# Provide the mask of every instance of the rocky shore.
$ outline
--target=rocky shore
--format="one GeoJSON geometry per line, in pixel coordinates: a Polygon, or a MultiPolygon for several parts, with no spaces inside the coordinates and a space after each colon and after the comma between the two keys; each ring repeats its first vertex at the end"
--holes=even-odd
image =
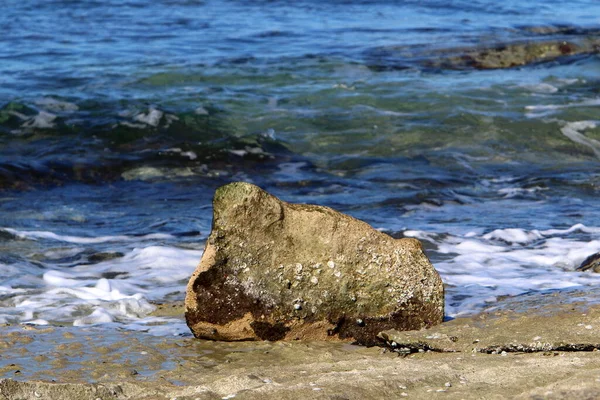
{"type": "MultiPolygon", "coordinates": [[[[286,342],[245,342],[229,343],[200,340],[189,337],[155,337],[144,333],[93,328],[4,326],[0,335],[0,399],[247,399],[356,399],[409,398],[423,399],[582,398],[600,397],[600,358],[597,331],[600,326],[600,305],[574,301],[583,293],[571,292],[525,296],[503,301],[496,309],[466,318],[457,318],[426,330],[383,333],[381,345],[369,348],[345,343],[300,341],[286,342]]],[[[155,313],[183,316],[183,304],[161,304],[155,313]]]]}
{"type": "Polygon", "coordinates": [[[213,226],[201,263],[190,280],[184,302],[156,304],[155,316],[185,319],[193,334],[186,336],[152,336],[143,328],[126,330],[112,326],[84,327],[5,325],[0,332],[0,399],[147,399],[318,399],[475,398],[600,398],[600,342],[596,333],[600,325],[600,291],[557,291],[501,299],[478,315],[444,320],[444,287],[417,239],[396,240],[355,219],[325,207],[286,203],[248,183],[234,183],[216,190],[213,226]]]}

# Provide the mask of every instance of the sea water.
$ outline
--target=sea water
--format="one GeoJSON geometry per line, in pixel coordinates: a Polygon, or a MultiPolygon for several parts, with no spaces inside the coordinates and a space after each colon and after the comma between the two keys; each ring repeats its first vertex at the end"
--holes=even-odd
{"type": "Polygon", "coordinates": [[[149,316],[156,303],[183,300],[186,282],[200,259],[211,224],[211,198],[217,186],[240,180],[255,183],[285,200],[329,206],[358,218],[395,237],[419,237],[446,284],[446,313],[450,317],[474,313],[526,293],[596,287],[599,275],[575,270],[588,255],[600,251],[600,117],[600,61],[594,50],[503,69],[483,69],[454,61],[477,49],[501,49],[505,44],[597,40],[600,32],[600,4],[589,1],[403,1],[260,1],[140,0],[66,1],[7,0],[0,8],[0,324],[54,324],[142,330],[158,335],[188,334],[182,320],[149,316]]]}

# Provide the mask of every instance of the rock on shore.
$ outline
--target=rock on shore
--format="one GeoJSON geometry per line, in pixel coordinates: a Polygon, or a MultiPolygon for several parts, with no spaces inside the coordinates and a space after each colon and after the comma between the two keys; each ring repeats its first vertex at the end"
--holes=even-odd
{"type": "Polygon", "coordinates": [[[587,271],[589,270],[593,272],[600,272],[600,252],[591,255],[586,258],[577,269],[577,271],[587,271]]]}
{"type": "Polygon", "coordinates": [[[368,345],[378,343],[377,334],[386,329],[409,330],[432,326],[441,322],[444,315],[444,296],[442,280],[424,253],[420,242],[414,239],[394,239],[363,222],[325,207],[284,202],[255,186],[247,183],[232,183],[218,189],[215,195],[213,225],[201,262],[189,281],[185,303],[187,324],[196,337],[215,340],[296,340],[301,339],[324,340],[333,339],[354,341],[368,345]]]}

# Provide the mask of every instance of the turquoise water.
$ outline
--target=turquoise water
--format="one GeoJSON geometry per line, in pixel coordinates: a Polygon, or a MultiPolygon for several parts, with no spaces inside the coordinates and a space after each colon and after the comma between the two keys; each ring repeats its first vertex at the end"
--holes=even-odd
{"type": "Polygon", "coordinates": [[[180,322],[148,318],[151,301],[182,300],[185,284],[199,259],[211,225],[211,197],[217,186],[236,180],[252,181],[288,201],[324,204],[358,217],[396,237],[420,237],[447,285],[447,312],[450,316],[476,312],[506,297],[530,292],[594,286],[598,281],[594,274],[574,271],[585,257],[600,250],[600,213],[597,200],[600,181],[600,119],[599,4],[587,1],[565,2],[421,1],[297,1],[58,1],[9,0],[0,5],[0,249],[0,322],[19,323],[103,324],[164,334],[187,332],[180,322]],[[546,56],[508,69],[483,69],[473,61],[473,52],[492,53],[512,45],[555,43],[563,54],[546,56]],[[580,53],[564,50],[586,46],[580,53]]]}

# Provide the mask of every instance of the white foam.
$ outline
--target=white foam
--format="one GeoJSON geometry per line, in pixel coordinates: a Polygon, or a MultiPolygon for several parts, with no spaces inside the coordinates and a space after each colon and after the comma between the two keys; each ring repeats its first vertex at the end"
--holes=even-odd
{"type": "Polygon", "coordinates": [[[147,127],[147,125],[143,123],[134,123],[127,121],[121,121],[120,124],[121,125],[131,128],[136,129],[143,129],[147,127]]]}
{"type": "Polygon", "coordinates": [[[187,157],[191,160],[195,160],[198,157],[196,153],[192,151],[189,151],[185,152],[181,152],[181,155],[185,157],[187,157]]]}
{"type": "Polygon", "coordinates": [[[155,108],[150,107],[147,113],[143,113],[137,114],[134,118],[135,121],[141,122],[154,127],[158,126],[165,113],[155,108]]]}
{"type": "Polygon", "coordinates": [[[403,233],[405,237],[415,238],[418,239],[425,240],[429,240],[431,241],[435,235],[432,233],[425,232],[416,230],[405,230],[403,233]]]}
{"type": "Polygon", "coordinates": [[[513,198],[519,196],[536,194],[537,192],[542,191],[549,190],[546,188],[536,186],[536,187],[525,188],[517,187],[509,187],[498,189],[497,193],[502,194],[504,198],[513,198]]]}
{"type": "Polygon", "coordinates": [[[197,159],[197,155],[195,152],[191,151],[184,152],[181,148],[170,148],[160,152],[160,154],[167,153],[165,154],[173,153],[177,153],[192,160],[193,160],[197,159]]]}
{"type": "Polygon", "coordinates": [[[579,82],[583,83],[587,83],[585,79],[573,78],[558,78],[555,80],[563,86],[571,85],[579,82]]]}
{"type": "Polygon", "coordinates": [[[35,105],[41,106],[50,111],[55,112],[73,112],[78,110],[80,108],[76,104],[69,102],[60,100],[50,97],[46,97],[35,100],[35,105]]]}
{"type": "Polygon", "coordinates": [[[600,105],[600,98],[596,98],[594,99],[587,99],[579,102],[563,104],[538,105],[530,105],[525,107],[526,110],[531,111],[543,111],[564,109],[568,108],[581,107],[592,106],[596,106],[600,105]]]}
{"type": "Polygon", "coordinates": [[[156,336],[179,336],[190,335],[189,327],[183,322],[177,319],[147,317],[135,322],[127,325],[127,329],[137,331],[144,332],[156,336]]]}
{"type": "Polygon", "coordinates": [[[523,244],[530,243],[543,237],[541,233],[536,230],[530,231],[526,231],[522,229],[512,228],[507,229],[498,229],[484,235],[483,238],[489,240],[499,240],[504,241],[508,243],[515,244],[513,243],[523,244]]]}
{"type": "Polygon", "coordinates": [[[249,153],[248,152],[244,150],[229,150],[229,153],[233,154],[237,156],[242,157],[249,153]]]}
{"type": "Polygon", "coordinates": [[[73,323],[73,326],[84,326],[91,325],[104,324],[114,322],[112,315],[102,308],[97,308],[88,316],[76,319],[73,323]]]}
{"type": "Polygon", "coordinates": [[[529,118],[538,118],[550,116],[557,113],[559,111],[565,109],[583,107],[594,107],[600,105],[600,98],[596,98],[594,99],[587,99],[582,101],[564,104],[549,104],[531,105],[525,106],[526,113],[524,114],[529,118]]]}
{"type": "MultiPolygon", "coordinates": [[[[577,224],[567,229],[551,229],[542,231],[513,228],[498,229],[484,234],[449,235],[436,244],[443,260],[434,262],[447,286],[447,313],[454,316],[475,312],[481,309],[489,298],[507,295],[517,295],[531,291],[551,289],[562,289],[580,286],[594,286],[600,284],[600,274],[574,271],[586,257],[600,251],[600,240],[579,240],[571,236],[575,232],[592,233],[600,233],[600,228],[577,224]]],[[[440,238],[428,234],[411,232],[411,235],[423,238],[440,238]]]]}
{"type": "Polygon", "coordinates": [[[194,110],[195,114],[200,115],[209,115],[209,113],[207,109],[202,106],[199,106],[194,110]]]}
{"type": "Polygon", "coordinates": [[[127,236],[123,235],[111,236],[89,237],[82,237],[66,235],[61,235],[46,231],[22,231],[9,228],[0,228],[0,230],[4,231],[22,239],[31,239],[29,240],[45,239],[71,243],[80,244],[96,244],[110,242],[137,241],[144,240],[155,240],[172,239],[174,236],[167,234],[150,234],[142,236],[127,236]]]}
{"type": "Polygon", "coordinates": [[[542,234],[547,236],[554,235],[564,235],[569,234],[574,232],[591,233],[600,233],[600,228],[594,227],[588,227],[583,224],[579,223],[572,226],[572,227],[565,229],[551,229],[542,231],[542,234]]]}
{"type": "Polygon", "coordinates": [[[575,122],[568,122],[561,128],[561,132],[567,137],[574,142],[581,144],[590,148],[599,159],[600,157],[600,142],[594,139],[589,138],[581,133],[587,129],[594,129],[597,125],[595,121],[577,121],[575,122]]]}
{"type": "Polygon", "coordinates": [[[125,325],[149,320],[148,314],[156,308],[147,300],[152,299],[163,300],[183,298],[186,284],[202,255],[202,251],[182,249],[165,246],[137,247],[120,258],[109,260],[95,264],[82,264],[67,268],[29,270],[29,274],[21,280],[16,278],[12,281],[23,288],[13,289],[5,284],[2,288],[12,296],[0,300],[0,311],[9,311],[0,315],[0,319],[12,323],[30,323],[37,320],[65,323],[72,323],[77,326],[117,322],[125,325]],[[105,274],[114,278],[110,279],[104,278],[105,274]]]}
{"type": "Polygon", "coordinates": [[[379,115],[384,116],[403,117],[415,115],[412,113],[400,112],[389,110],[382,109],[371,106],[365,105],[357,105],[353,107],[354,112],[366,111],[373,112],[379,115]]]}
{"type": "Polygon", "coordinates": [[[62,258],[75,256],[80,253],[84,251],[84,247],[71,247],[69,248],[63,248],[53,249],[47,250],[43,252],[43,256],[47,259],[53,260],[62,258]]]}
{"type": "Polygon", "coordinates": [[[144,167],[135,168],[125,171],[121,175],[124,180],[153,180],[158,178],[167,179],[182,177],[188,177],[193,176],[199,173],[206,173],[207,168],[202,166],[199,168],[191,168],[187,167],[177,168],[166,168],[144,167]]]}
{"type": "Polygon", "coordinates": [[[23,322],[21,323],[23,324],[31,325],[35,325],[42,326],[49,325],[49,323],[47,320],[41,319],[37,319],[29,321],[23,322]]]}
{"type": "Polygon", "coordinates": [[[537,84],[524,86],[533,92],[538,93],[549,94],[558,92],[559,88],[555,86],[547,83],[542,82],[537,84]]]}
{"type": "Polygon", "coordinates": [[[261,136],[271,139],[275,140],[276,138],[276,132],[273,128],[269,128],[265,131],[261,132],[261,136]]]}
{"type": "Polygon", "coordinates": [[[87,280],[77,279],[81,277],[76,274],[64,272],[53,270],[43,273],[43,279],[46,284],[51,286],[62,287],[72,287],[81,286],[82,282],[86,284],[95,281],[93,280],[87,280]]]}
{"type": "Polygon", "coordinates": [[[29,119],[21,125],[23,126],[21,127],[28,128],[49,129],[55,127],[55,121],[57,117],[56,115],[45,111],[40,111],[37,115],[29,119]]]}

